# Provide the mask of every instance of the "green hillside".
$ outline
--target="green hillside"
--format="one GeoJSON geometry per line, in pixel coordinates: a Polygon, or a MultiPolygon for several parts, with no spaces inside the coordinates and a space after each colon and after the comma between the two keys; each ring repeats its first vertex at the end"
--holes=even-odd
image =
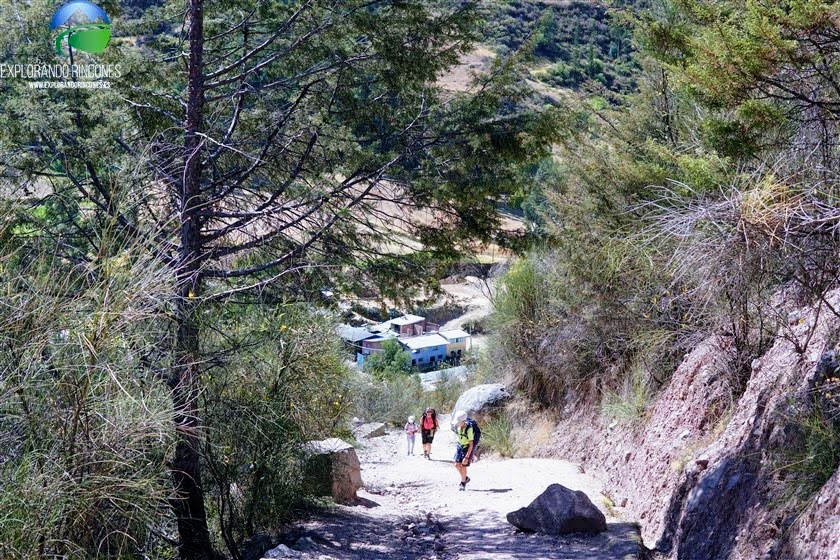
{"type": "Polygon", "coordinates": [[[487,17],[489,39],[501,53],[520,48],[532,35],[536,42],[534,54],[538,57],[538,69],[534,73],[534,77],[551,86],[578,89],[590,82],[616,92],[630,91],[635,88],[634,73],[637,69],[632,59],[631,33],[629,28],[621,25],[620,18],[616,17],[621,11],[641,3],[624,0],[613,2],[608,6],[604,3],[580,0],[553,2],[526,0],[501,1],[489,8],[487,17]]]}

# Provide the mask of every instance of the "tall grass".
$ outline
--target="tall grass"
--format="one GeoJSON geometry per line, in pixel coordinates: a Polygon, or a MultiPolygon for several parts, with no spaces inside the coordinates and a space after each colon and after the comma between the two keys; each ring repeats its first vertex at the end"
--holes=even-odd
{"type": "Polygon", "coordinates": [[[38,240],[0,244],[5,279],[0,294],[0,512],[0,558],[62,557],[129,557],[157,547],[162,557],[172,549],[157,537],[170,532],[168,461],[172,455],[174,440],[171,405],[165,385],[155,379],[153,343],[168,334],[160,302],[155,296],[169,283],[171,277],[131,247],[112,239],[100,239],[100,246],[109,248],[90,258],[84,267],[74,267],[64,258],[47,257],[38,240]]]}
{"type": "Polygon", "coordinates": [[[794,474],[796,494],[806,497],[813,496],[831,477],[840,465],[840,426],[825,416],[821,410],[817,409],[800,417],[797,423],[803,435],[801,443],[793,449],[785,468],[794,474]]]}
{"type": "Polygon", "coordinates": [[[653,398],[654,392],[650,376],[643,364],[636,364],[631,366],[629,374],[625,377],[621,385],[617,390],[605,390],[601,403],[602,414],[609,418],[625,421],[633,421],[642,417],[653,398]]]}
{"type": "Polygon", "coordinates": [[[518,450],[513,437],[514,423],[512,417],[505,412],[489,420],[482,428],[481,445],[492,451],[496,452],[503,457],[513,458],[517,453],[518,450]]]}
{"type": "Polygon", "coordinates": [[[818,382],[807,405],[800,403],[792,405],[794,413],[789,419],[791,426],[795,427],[799,436],[795,444],[781,449],[778,461],[781,470],[787,473],[782,500],[798,504],[800,509],[810,501],[840,467],[840,418],[837,414],[839,400],[837,390],[840,380],[835,374],[818,382]]]}

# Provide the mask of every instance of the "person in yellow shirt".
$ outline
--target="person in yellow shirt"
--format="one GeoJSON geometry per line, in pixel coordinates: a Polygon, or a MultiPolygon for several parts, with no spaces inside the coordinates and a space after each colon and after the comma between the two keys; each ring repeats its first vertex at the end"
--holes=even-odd
{"type": "Polygon", "coordinates": [[[461,480],[459,487],[459,491],[464,491],[470,479],[467,475],[467,468],[470,464],[474,448],[474,441],[475,437],[474,430],[468,423],[467,413],[462,410],[454,412],[454,423],[458,440],[456,449],[455,460],[455,466],[460,476],[461,480]]]}

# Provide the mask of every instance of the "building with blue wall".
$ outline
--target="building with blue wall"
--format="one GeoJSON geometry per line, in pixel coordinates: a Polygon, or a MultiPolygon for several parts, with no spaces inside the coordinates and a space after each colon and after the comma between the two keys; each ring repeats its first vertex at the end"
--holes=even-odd
{"type": "Polygon", "coordinates": [[[434,333],[407,338],[400,338],[399,341],[410,354],[412,366],[419,368],[424,368],[445,361],[447,357],[447,347],[448,343],[447,339],[438,334],[434,333]]]}
{"type": "Polygon", "coordinates": [[[353,348],[357,365],[363,367],[369,356],[382,349],[382,344],[389,339],[396,339],[411,356],[411,365],[418,369],[428,369],[447,360],[457,363],[468,349],[470,335],[461,329],[438,331],[436,325],[427,322],[422,316],[406,315],[369,327],[354,327],[343,325],[339,327],[338,332],[348,346],[353,348]],[[426,332],[429,327],[436,329],[432,332],[426,332]]]}

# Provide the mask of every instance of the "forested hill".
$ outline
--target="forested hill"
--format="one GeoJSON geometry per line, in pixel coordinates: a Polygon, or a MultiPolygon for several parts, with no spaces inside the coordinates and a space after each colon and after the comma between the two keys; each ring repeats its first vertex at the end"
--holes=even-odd
{"type": "MultiPolygon", "coordinates": [[[[616,16],[625,10],[641,7],[646,0],[484,0],[486,26],[483,40],[494,50],[503,55],[521,47],[532,36],[536,41],[534,53],[536,57],[532,77],[550,86],[576,89],[590,83],[620,93],[635,89],[634,73],[638,70],[632,59],[631,31],[629,25],[622,25],[616,16]]],[[[130,0],[122,5],[125,17],[140,17],[147,8],[163,4],[161,0],[130,0]]]]}
{"type": "Polygon", "coordinates": [[[626,10],[641,6],[643,2],[636,0],[619,0],[612,2],[604,2],[585,0],[502,0],[491,4],[488,9],[488,40],[502,54],[519,47],[534,33],[536,41],[534,53],[538,60],[531,76],[551,86],[578,89],[590,82],[616,92],[625,92],[634,88],[634,72],[638,71],[632,59],[631,32],[628,26],[621,25],[617,15],[626,10]]]}

